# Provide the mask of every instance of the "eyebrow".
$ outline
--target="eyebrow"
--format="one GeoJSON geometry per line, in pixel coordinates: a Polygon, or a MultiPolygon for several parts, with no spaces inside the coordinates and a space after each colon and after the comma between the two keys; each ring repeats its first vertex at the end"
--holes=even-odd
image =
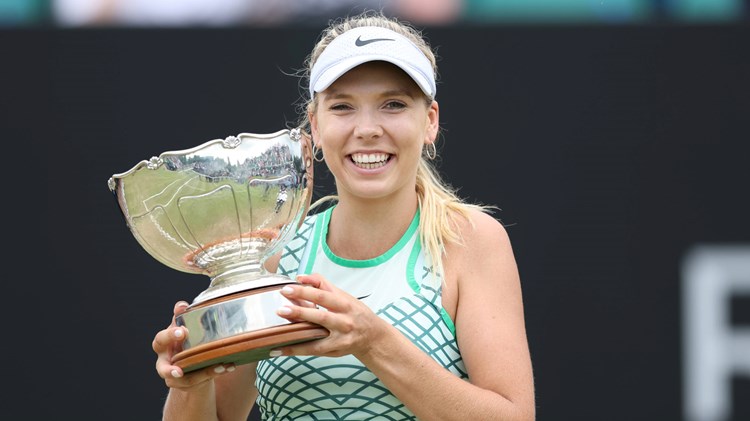
{"type": "MultiPolygon", "coordinates": [[[[405,96],[413,99],[416,97],[407,90],[403,89],[393,89],[382,92],[378,95],[382,97],[401,96],[405,96]]],[[[330,93],[326,97],[333,100],[338,99],[348,99],[354,96],[345,92],[339,91],[329,87],[330,93]]]]}

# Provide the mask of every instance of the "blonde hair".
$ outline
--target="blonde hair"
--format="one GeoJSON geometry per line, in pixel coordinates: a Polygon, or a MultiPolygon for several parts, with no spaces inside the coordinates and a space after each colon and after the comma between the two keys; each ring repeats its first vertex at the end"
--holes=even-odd
{"type": "MultiPolygon", "coordinates": [[[[416,190],[420,211],[419,235],[422,246],[431,259],[433,268],[432,285],[437,288],[444,271],[443,261],[446,243],[462,244],[463,239],[457,223],[459,217],[471,222],[469,214],[471,209],[490,212],[494,207],[467,203],[456,195],[456,191],[441,179],[438,172],[429,161],[435,156],[428,157],[425,148],[418,165],[416,177],[416,190]]],[[[358,15],[334,21],[323,32],[305,63],[304,77],[309,81],[310,70],[320,55],[333,39],[351,29],[362,27],[383,27],[403,35],[411,41],[423,52],[430,62],[437,80],[436,56],[420,31],[410,25],[395,18],[386,16],[379,12],[365,12],[358,15]]],[[[316,97],[306,99],[300,110],[301,121],[299,126],[309,132],[308,111],[314,113],[317,106],[316,97]]],[[[338,199],[334,194],[317,200],[310,208],[338,199]]],[[[429,98],[425,95],[426,104],[431,104],[433,98],[429,98]]]]}

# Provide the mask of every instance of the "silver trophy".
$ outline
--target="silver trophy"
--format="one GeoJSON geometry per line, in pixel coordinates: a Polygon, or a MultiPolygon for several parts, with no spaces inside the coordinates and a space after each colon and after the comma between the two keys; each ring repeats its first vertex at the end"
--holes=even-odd
{"type": "Polygon", "coordinates": [[[242,364],[264,359],[272,348],[325,337],[329,332],[320,326],[305,322],[293,323],[275,314],[278,308],[288,302],[278,290],[287,284],[296,283],[289,277],[266,272],[263,261],[282,250],[295,234],[309,208],[312,186],[312,156],[309,140],[298,128],[269,134],[241,134],[207,142],[191,149],[167,152],[139,163],[127,172],[113,175],[109,180],[109,188],[115,195],[128,227],[139,243],[151,256],[169,267],[184,272],[210,276],[210,286],[196,297],[184,313],[176,317],[176,323],[187,328],[189,333],[181,352],[175,355],[173,362],[187,372],[220,363],[242,364]]]}

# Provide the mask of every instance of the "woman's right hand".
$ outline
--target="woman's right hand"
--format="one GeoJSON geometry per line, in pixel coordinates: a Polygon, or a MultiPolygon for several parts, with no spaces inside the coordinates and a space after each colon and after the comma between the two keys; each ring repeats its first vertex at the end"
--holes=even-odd
{"type": "Polygon", "coordinates": [[[188,302],[180,301],[175,304],[171,324],[166,328],[158,332],[153,340],[152,347],[157,356],[156,369],[160,377],[164,379],[167,387],[183,390],[187,390],[211,380],[222,374],[234,371],[234,364],[220,364],[185,374],[181,367],[173,364],[173,357],[182,350],[182,345],[189,332],[185,327],[177,327],[175,320],[176,316],[185,312],[188,306],[188,302]]]}

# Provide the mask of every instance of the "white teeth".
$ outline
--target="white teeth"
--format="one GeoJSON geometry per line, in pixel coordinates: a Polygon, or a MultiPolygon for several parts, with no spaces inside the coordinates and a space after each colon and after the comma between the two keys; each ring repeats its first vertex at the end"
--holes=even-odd
{"type": "Polygon", "coordinates": [[[382,153],[366,154],[362,154],[358,153],[351,155],[352,160],[357,164],[373,164],[371,163],[384,164],[388,160],[389,154],[382,153]]]}

